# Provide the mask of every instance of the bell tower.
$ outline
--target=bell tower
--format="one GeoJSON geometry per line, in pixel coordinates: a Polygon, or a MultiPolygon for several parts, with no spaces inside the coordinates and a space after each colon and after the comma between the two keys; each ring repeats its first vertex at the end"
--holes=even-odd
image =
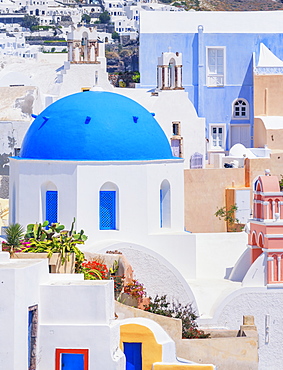
{"type": "Polygon", "coordinates": [[[157,88],[160,90],[179,90],[183,89],[182,84],[182,54],[178,52],[174,53],[170,51],[162,53],[161,57],[158,58],[157,75],[157,88]]]}
{"type": "Polygon", "coordinates": [[[99,50],[98,45],[97,32],[96,28],[78,27],[80,28],[72,28],[72,31],[68,35],[68,40],[67,38],[68,46],[68,61],[73,64],[83,64],[100,63],[96,60],[99,56],[99,50]]]}

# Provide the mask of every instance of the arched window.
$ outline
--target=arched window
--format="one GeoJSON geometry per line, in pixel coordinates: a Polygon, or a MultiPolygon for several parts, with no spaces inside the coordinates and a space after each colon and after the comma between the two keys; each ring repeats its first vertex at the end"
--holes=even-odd
{"type": "Polygon", "coordinates": [[[252,238],[252,246],[257,246],[256,237],[256,233],[257,232],[253,231],[252,238]]]}
{"type": "Polygon", "coordinates": [[[260,248],[264,248],[264,237],[262,233],[263,232],[261,232],[258,237],[258,245],[260,248]]]}
{"type": "Polygon", "coordinates": [[[278,254],[273,254],[272,257],[273,258],[272,263],[272,269],[271,274],[272,278],[272,282],[275,282],[280,281],[279,274],[280,276],[279,268],[278,270],[279,265],[278,261],[279,259],[277,255],[278,254]]]}
{"type": "Polygon", "coordinates": [[[118,189],[116,185],[112,183],[108,182],[103,185],[100,190],[99,197],[99,214],[100,224],[99,226],[100,230],[117,230],[118,208],[118,189]]]}
{"type": "Polygon", "coordinates": [[[249,117],[249,105],[247,101],[247,100],[240,98],[233,102],[233,118],[236,119],[248,119],[249,117]]]}
{"type": "Polygon", "coordinates": [[[262,191],[261,184],[258,179],[254,182],[254,190],[257,191],[262,191]]]}
{"type": "Polygon", "coordinates": [[[171,227],[171,201],[170,186],[169,181],[165,180],[161,183],[160,190],[160,227],[163,228],[167,228],[171,227]]]}
{"type": "Polygon", "coordinates": [[[279,199],[275,199],[275,211],[274,209],[275,213],[280,213],[279,199]]]}
{"type": "Polygon", "coordinates": [[[176,64],[174,59],[172,58],[171,57],[169,64],[168,73],[168,77],[169,87],[171,88],[175,88],[176,86],[176,77],[175,68],[176,64]]]}
{"type": "Polygon", "coordinates": [[[269,199],[268,201],[269,205],[268,210],[269,214],[268,215],[268,219],[273,219],[274,217],[274,210],[273,203],[272,199],[269,199]]]}

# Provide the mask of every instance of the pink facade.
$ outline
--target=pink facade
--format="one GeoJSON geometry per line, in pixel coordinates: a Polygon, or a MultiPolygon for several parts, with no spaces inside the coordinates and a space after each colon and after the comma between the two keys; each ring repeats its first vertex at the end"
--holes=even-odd
{"type": "Polygon", "coordinates": [[[256,182],[255,187],[253,205],[253,218],[250,222],[250,230],[248,242],[252,250],[252,263],[263,253],[265,253],[267,258],[266,279],[267,284],[272,284],[283,283],[283,194],[280,190],[278,178],[275,176],[260,176],[256,182]]]}

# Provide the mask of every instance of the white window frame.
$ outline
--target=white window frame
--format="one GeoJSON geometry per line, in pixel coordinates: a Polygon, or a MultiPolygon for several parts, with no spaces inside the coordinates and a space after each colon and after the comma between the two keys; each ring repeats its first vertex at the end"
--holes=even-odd
{"type": "Polygon", "coordinates": [[[207,46],[206,49],[206,85],[209,87],[222,87],[226,85],[226,47],[224,46],[207,46]],[[223,52],[223,72],[221,73],[215,73],[209,72],[209,50],[219,50],[221,49],[223,52]]]}
{"type": "Polygon", "coordinates": [[[209,124],[209,144],[210,150],[225,150],[226,146],[226,125],[224,124],[209,124]],[[212,133],[213,128],[216,128],[217,130],[220,128],[222,128],[222,145],[220,146],[218,145],[214,146],[213,143],[213,131],[212,133]]]}
{"type": "Polygon", "coordinates": [[[247,100],[243,98],[238,98],[234,100],[232,106],[232,118],[236,120],[249,120],[249,104],[247,100]],[[236,116],[235,113],[235,107],[237,102],[240,102],[238,101],[243,101],[245,103],[246,107],[246,112],[245,116],[239,115],[241,116],[236,116]]]}

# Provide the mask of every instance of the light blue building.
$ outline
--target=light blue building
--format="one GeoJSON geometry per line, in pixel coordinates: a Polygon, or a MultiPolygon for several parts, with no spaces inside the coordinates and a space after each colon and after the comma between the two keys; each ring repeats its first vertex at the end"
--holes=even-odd
{"type": "MultiPolygon", "coordinates": [[[[200,117],[206,117],[206,129],[207,149],[208,153],[223,152],[237,143],[241,143],[248,147],[253,147],[253,72],[259,57],[260,43],[264,43],[278,58],[283,59],[283,11],[277,11],[273,12],[197,12],[163,13],[149,12],[141,15],[140,38],[140,59],[141,87],[156,88],[160,82],[156,71],[159,57],[165,52],[170,50],[178,55],[182,53],[182,85],[188,93],[200,117]]],[[[172,67],[176,71],[178,67],[173,59],[165,68],[163,75],[172,73],[172,67]]],[[[175,88],[172,84],[167,89],[175,88]]]]}

